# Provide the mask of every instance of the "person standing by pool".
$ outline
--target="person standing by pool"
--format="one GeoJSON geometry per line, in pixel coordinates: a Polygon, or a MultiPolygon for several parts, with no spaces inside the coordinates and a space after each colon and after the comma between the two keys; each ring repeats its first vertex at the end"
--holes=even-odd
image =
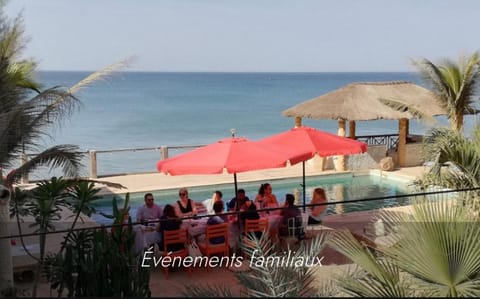
{"type": "Polygon", "coordinates": [[[195,202],[191,199],[188,196],[188,191],[186,188],[183,188],[179,189],[179,200],[177,200],[177,204],[175,207],[176,213],[179,217],[183,217],[196,216],[198,213],[195,202]]]}
{"type": "Polygon", "coordinates": [[[152,193],[145,193],[144,198],[145,204],[137,210],[136,216],[136,220],[137,222],[146,224],[149,220],[156,220],[160,219],[163,214],[163,208],[160,206],[154,203],[154,197],[152,193]]]}
{"type": "MultiPolygon", "coordinates": [[[[312,206],[308,208],[308,224],[320,224],[322,223],[322,219],[326,213],[327,207],[327,205],[320,205],[316,206],[312,206]]],[[[327,203],[328,201],[326,195],[325,190],[321,188],[315,188],[313,192],[312,199],[310,203],[310,204],[314,204],[327,203]]]]}

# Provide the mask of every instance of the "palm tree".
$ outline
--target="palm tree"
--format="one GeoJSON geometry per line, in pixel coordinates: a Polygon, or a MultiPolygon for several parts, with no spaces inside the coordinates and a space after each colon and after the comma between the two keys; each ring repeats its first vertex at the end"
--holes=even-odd
{"type": "MultiPolygon", "coordinates": [[[[480,111],[474,107],[474,103],[478,99],[474,98],[479,83],[480,75],[480,56],[479,52],[475,52],[471,56],[465,57],[461,57],[457,64],[449,59],[445,59],[442,63],[437,65],[427,59],[412,62],[419,72],[420,75],[436,96],[439,103],[445,110],[452,129],[458,131],[462,131],[465,114],[476,114],[480,111]]],[[[427,112],[409,106],[397,99],[378,99],[384,104],[398,111],[408,111],[419,118],[430,122],[434,120],[427,112]]]]}
{"type": "Polygon", "coordinates": [[[413,61],[414,66],[417,68],[425,82],[429,85],[431,89],[437,96],[440,103],[445,109],[452,129],[459,131],[463,129],[464,114],[475,114],[479,112],[474,106],[475,99],[474,96],[479,83],[480,75],[480,53],[476,52],[467,57],[460,57],[458,64],[449,59],[445,59],[442,63],[437,65],[427,59],[423,59],[419,61],[413,61]]]}
{"type": "MultiPolygon", "coordinates": [[[[77,176],[81,165],[81,159],[83,155],[75,145],[56,145],[41,151],[40,142],[42,137],[48,137],[48,129],[53,125],[59,124],[61,120],[71,115],[80,104],[79,100],[74,95],[77,91],[91,83],[110,74],[115,70],[126,64],[126,60],[114,64],[94,73],[70,88],[55,87],[43,90],[39,84],[33,80],[35,68],[35,63],[30,60],[21,60],[19,56],[24,45],[23,37],[23,25],[21,16],[11,21],[3,15],[4,1],[0,1],[0,176],[1,182],[12,194],[14,191],[13,184],[23,175],[31,172],[41,166],[47,166],[51,168],[60,167],[68,178],[77,176]],[[25,152],[35,152],[35,156],[9,172],[6,176],[2,178],[2,170],[11,169],[25,152]]],[[[10,243],[8,239],[0,239],[0,248],[3,252],[0,256],[0,294],[13,287],[13,277],[11,263],[10,243]]],[[[8,229],[9,213],[9,196],[5,204],[0,204],[0,237],[9,235],[8,229]]]]}
{"type": "Polygon", "coordinates": [[[387,297],[424,296],[446,297],[455,296],[480,296],[480,244],[478,240],[480,233],[479,218],[466,206],[461,201],[441,198],[435,198],[431,201],[418,201],[412,207],[411,213],[397,212],[384,212],[381,217],[387,228],[393,229],[390,238],[393,245],[389,247],[380,247],[378,255],[374,255],[364,247],[348,232],[338,232],[330,241],[334,248],[349,258],[358,266],[357,270],[338,280],[339,285],[346,293],[356,296],[378,296],[387,297]]]}

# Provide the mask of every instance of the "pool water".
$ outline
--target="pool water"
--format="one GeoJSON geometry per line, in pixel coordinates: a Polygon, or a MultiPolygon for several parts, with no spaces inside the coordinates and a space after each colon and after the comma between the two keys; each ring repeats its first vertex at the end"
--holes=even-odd
{"type": "MultiPolygon", "coordinates": [[[[329,201],[346,201],[358,199],[403,195],[408,193],[409,185],[404,181],[388,179],[375,175],[355,175],[351,173],[333,175],[313,176],[306,177],[306,204],[310,202],[312,192],[314,188],[320,187],[325,189],[329,201]]],[[[284,202],[286,193],[291,193],[298,196],[298,204],[302,204],[302,178],[296,178],[280,179],[258,182],[239,183],[238,188],[246,189],[246,195],[253,200],[256,195],[261,183],[269,182],[280,204],[284,202]]],[[[408,199],[404,197],[362,202],[346,203],[328,206],[326,214],[338,214],[356,211],[372,210],[381,208],[408,204],[408,199]]],[[[233,182],[230,184],[214,185],[188,188],[190,198],[198,202],[211,198],[213,191],[218,190],[223,193],[223,200],[226,204],[234,195],[234,187],[233,182]]],[[[99,223],[111,223],[111,219],[104,217],[97,212],[102,212],[108,214],[112,214],[112,197],[116,197],[118,207],[122,207],[125,199],[125,195],[102,196],[104,197],[96,201],[95,206],[97,213],[93,215],[93,219],[99,223]]],[[[156,203],[162,205],[175,203],[178,198],[178,189],[152,191],[156,203]]],[[[144,204],[144,193],[132,193],[130,197],[130,214],[134,219],[137,208],[144,204]]]]}

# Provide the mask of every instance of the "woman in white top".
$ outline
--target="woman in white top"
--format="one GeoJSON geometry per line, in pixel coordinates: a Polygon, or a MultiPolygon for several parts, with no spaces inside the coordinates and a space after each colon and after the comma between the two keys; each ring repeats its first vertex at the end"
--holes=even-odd
{"type": "MultiPolygon", "coordinates": [[[[308,224],[321,224],[323,216],[326,214],[327,206],[328,205],[317,205],[319,206],[315,206],[309,207],[307,211],[309,216],[308,219],[308,224]]],[[[326,195],[325,190],[321,188],[315,188],[313,192],[312,199],[310,203],[310,204],[314,204],[327,203],[328,201],[326,195]]]]}

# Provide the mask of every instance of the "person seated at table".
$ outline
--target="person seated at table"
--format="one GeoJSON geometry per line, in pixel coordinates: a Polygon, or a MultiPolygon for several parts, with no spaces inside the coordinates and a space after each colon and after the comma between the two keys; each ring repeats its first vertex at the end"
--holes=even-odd
{"type": "Polygon", "coordinates": [[[183,188],[179,189],[179,200],[177,200],[177,204],[175,207],[176,213],[179,217],[183,217],[196,216],[198,213],[195,202],[191,199],[188,196],[188,191],[186,188],[183,188]]]}
{"type": "Polygon", "coordinates": [[[152,193],[146,193],[144,196],[144,200],[145,204],[138,209],[136,215],[136,222],[146,225],[149,220],[158,220],[163,215],[163,211],[162,207],[154,203],[154,197],[152,193]]]}
{"type": "MultiPolygon", "coordinates": [[[[224,207],[223,202],[216,202],[213,206],[214,212],[215,210],[215,215],[210,216],[207,221],[206,225],[212,225],[224,223],[225,223],[229,221],[223,216],[228,216],[226,215],[220,215],[224,212],[224,207]]],[[[212,244],[220,244],[224,242],[225,238],[221,236],[219,237],[213,237],[208,241],[212,244]]],[[[206,235],[205,234],[201,234],[196,240],[200,243],[204,243],[206,235]]]]}
{"type": "MultiPolygon", "coordinates": [[[[244,210],[239,213],[240,222],[241,228],[239,230],[243,232],[245,227],[245,223],[247,219],[252,220],[256,220],[260,219],[260,215],[257,211],[256,205],[250,200],[246,200],[244,204],[244,210]]],[[[263,232],[255,232],[255,235],[259,238],[261,237],[262,233],[263,232]]]]}
{"type": "MultiPolygon", "coordinates": [[[[275,208],[279,207],[279,205],[276,196],[272,192],[272,188],[271,184],[267,183],[265,183],[260,186],[259,192],[256,198],[256,202],[257,208],[263,209],[264,208],[275,208]]],[[[270,213],[277,214],[280,212],[277,210],[275,211],[269,211],[265,212],[268,214],[270,213]]]]}
{"type": "MultiPolygon", "coordinates": [[[[164,208],[164,215],[160,219],[160,221],[157,227],[157,231],[161,234],[161,240],[158,245],[161,251],[165,250],[164,249],[163,242],[163,232],[165,231],[176,230],[180,229],[182,222],[182,218],[178,217],[173,206],[167,203],[164,208]]],[[[184,248],[184,243],[179,243],[177,244],[172,244],[167,247],[167,251],[177,251],[184,248]]]]}
{"type": "Polygon", "coordinates": [[[282,216],[279,227],[279,234],[282,236],[289,236],[289,224],[295,226],[295,230],[294,232],[295,236],[299,237],[303,232],[302,225],[302,221],[301,210],[294,204],[295,200],[294,196],[291,194],[286,194],[284,207],[279,214],[282,216]],[[295,218],[294,223],[289,223],[291,218],[295,218]]]}
{"type": "MultiPolygon", "coordinates": [[[[307,209],[308,215],[308,223],[309,225],[314,224],[320,224],[322,223],[322,219],[326,213],[327,207],[327,205],[319,205],[317,206],[312,206],[307,209]]],[[[327,203],[328,201],[326,195],[325,190],[321,188],[315,188],[313,192],[312,199],[310,203],[310,204],[314,204],[327,203]]]]}
{"type": "Polygon", "coordinates": [[[207,213],[210,214],[214,214],[215,212],[213,208],[213,207],[216,202],[220,202],[223,206],[224,204],[223,199],[222,201],[223,196],[222,192],[218,190],[215,190],[213,194],[211,199],[206,199],[203,203],[207,210],[207,213]]]}
{"type": "Polygon", "coordinates": [[[265,196],[265,192],[266,184],[261,184],[258,191],[256,197],[255,195],[254,204],[255,204],[257,209],[263,209],[265,206],[265,201],[266,203],[265,196]]]}
{"type": "Polygon", "coordinates": [[[231,211],[239,211],[240,209],[244,204],[246,200],[251,200],[246,195],[245,190],[241,188],[237,190],[237,196],[231,199],[229,203],[228,204],[228,210],[231,211]]]}
{"type": "Polygon", "coordinates": [[[272,193],[272,188],[271,184],[267,183],[265,183],[265,190],[264,199],[266,200],[265,205],[267,207],[279,207],[278,202],[275,194],[272,193]]]}
{"type": "Polygon", "coordinates": [[[218,202],[214,203],[213,208],[215,215],[209,217],[209,218],[207,221],[207,225],[210,224],[214,224],[228,222],[228,215],[223,214],[224,210],[224,205],[223,200],[222,202],[218,202]],[[219,217],[222,221],[223,222],[219,222],[219,218],[218,220],[219,217]]]}

